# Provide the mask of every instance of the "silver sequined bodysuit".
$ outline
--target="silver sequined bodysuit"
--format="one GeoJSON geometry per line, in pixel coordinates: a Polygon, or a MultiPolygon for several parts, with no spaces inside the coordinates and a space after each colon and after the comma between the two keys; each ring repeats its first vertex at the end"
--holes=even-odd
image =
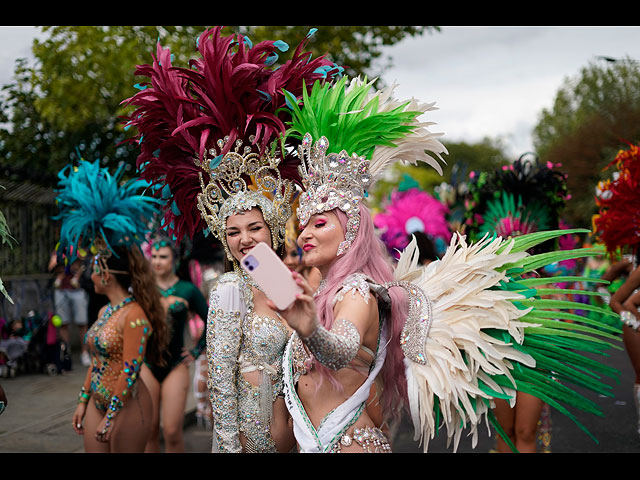
{"type": "Polygon", "coordinates": [[[270,431],[273,403],[282,390],[282,356],[289,337],[288,331],[280,319],[255,314],[252,291],[247,281],[234,271],[220,276],[211,291],[207,324],[207,356],[209,368],[208,386],[213,412],[213,452],[241,452],[240,431],[247,440],[246,452],[277,452],[270,431]],[[256,371],[261,379],[259,385],[250,384],[243,375],[256,371]]]}

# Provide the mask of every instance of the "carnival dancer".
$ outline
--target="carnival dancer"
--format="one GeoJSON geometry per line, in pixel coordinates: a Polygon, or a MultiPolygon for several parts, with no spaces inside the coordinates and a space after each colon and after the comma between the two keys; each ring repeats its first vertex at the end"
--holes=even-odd
{"type": "MultiPolygon", "coordinates": [[[[559,218],[568,194],[565,175],[556,169],[554,165],[540,164],[536,158],[524,155],[510,165],[500,167],[488,172],[472,172],[468,187],[469,191],[464,232],[473,240],[477,241],[487,234],[496,234],[504,238],[508,238],[541,231],[560,228],[559,218]]],[[[549,409],[542,399],[525,392],[517,392],[515,403],[502,399],[495,399],[495,414],[506,434],[519,451],[525,453],[535,453],[538,449],[538,438],[545,438],[541,450],[550,451],[550,431],[538,433],[542,424],[548,425],[550,421],[549,409]]],[[[511,453],[511,446],[498,436],[496,450],[500,453],[511,453]]],[[[535,247],[537,254],[557,248],[552,241],[535,247]]],[[[541,275],[550,276],[546,272],[551,266],[538,270],[541,275]]]]}
{"type": "Polygon", "coordinates": [[[155,232],[151,238],[150,247],[151,265],[166,315],[169,332],[169,340],[167,348],[163,353],[165,361],[163,365],[156,365],[146,361],[141,370],[140,376],[150,391],[154,407],[153,427],[146,449],[147,453],[160,452],[160,424],[162,424],[162,432],[166,453],[184,453],[184,413],[190,386],[190,377],[189,364],[199,357],[206,347],[204,329],[196,340],[196,344],[191,350],[185,347],[185,332],[190,315],[196,314],[203,318],[207,317],[208,308],[206,300],[198,288],[190,281],[180,278],[177,274],[177,268],[182,259],[180,249],[161,232],[155,232]]]}
{"type": "Polygon", "coordinates": [[[558,260],[597,253],[593,250],[558,252],[545,256],[528,255],[524,250],[567,232],[544,232],[508,239],[487,237],[469,246],[464,237],[456,233],[442,258],[424,267],[418,265],[414,241],[408,246],[393,270],[381,242],[375,238],[372,219],[364,202],[369,189],[389,165],[397,161],[425,161],[440,171],[437,158],[446,149],[417,118],[434,107],[413,101],[401,102],[392,97],[393,87],[375,92],[367,81],[343,79],[332,83],[316,83],[301,103],[291,100],[292,119],[288,137],[299,141],[300,173],[304,189],[297,212],[303,230],[297,243],[305,249],[305,262],[320,269],[324,279],[316,295],[300,275],[291,274],[304,290],[292,306],[280,312],[295,332],[288,343],[283,363],[286,403],[292,417],[299,452],[387,452],[392,446],[365,410],[371,385],[377,381],[386,420],[408,408],[419,439],[427,450],[429,441],[443,424],[456,449],[463,429],[469,427],[475,441],[483,417],[501,432],[492,412],[494,398],[515,398],[515,391],[527,391],[545,399],[568,415],[567,404],[599,414],[595,404],[563,384],[570,381],[607,395],[610,387],[584,374],[584,368],[614,376],[614,370],[569,351],[609,344],[597,336],[599,331],[586,329],[591,335],[571,331],[572,325],[546,320],[566,303],[536,298],[535,280],[522,279],[523,274],[558,260]]]}
{"type": "MultiPolygon", "coordinates": [[[[141,152],[137,160],[143,177],[149,179],[169,202],[164,216],[167,232],[178,241],[199,231],[209,231],[220,241],[225,252],[228,271],[217,278],[210,295],[206,331],[210,397],[213,411],[213,452],[289,452],[295,444],[282,394],[281,355],[291,332],[288,326],[266,303],[266,296],[239,267],[239,259],[258,242],[265,242],[282,256],[286,222],[292,213],[290,202],[296,187],[287,176],[288,154],[278,142],[285,130],[286,113],[279,113],[286,106],[285,91],[297,98],[302,97],[303,90],[337,69],[325,58],[312,59],[303,49],[312,31],[295,50],[292,59],[275,68],[278,52],[289,48],[281,41],[265,41],[252,45],[249,39],[240,35],[222,36],[220,26],[204,32],[198,39],[199,58],[191,60],[191,69],[172,67],[169,50],[158,46],[153,65],[141,66],[136,73],[150,77],[150,84],[126,102],[137,107],[128,124],[137,127],[141,152]]],[[[297,175],[294,167],[289,173],[297,175]]]]}
{"type": "Polygon", "coordinates": [[[145,356],[157,362],[166,344],[166,327],[162,308],[151,270],[139,247],[146,233],[147,223],[157,209],[157,200],[140,192],[148,183],[135,178],[120,184],[124,173],[124,164],[112,175],[96,161],[92,163],[82,159],[77,166],[68,165],[59,174],[57,203],[60,211],[57,217],[62,223],[58,253],[71,263],[79,256],[94,255],[93,271],[91,277],[97,293],[105,295],[110,302],[100,310],[99,317],[88,331],[84,338],[91,356],[91,362],[78,398],[78,404],[72,420],[74,430],[84,437],[85,451],[89,453],[143,452],[150,431],[152,410],[151,398],[145,384],[139,381],[139,371],[145,356]]]}
{"type": "MultiPolygon", "coordinates": [[[[638,308],[640,304],[640,227],[640,153],[638,145],[630,144],[628,148],[620,150],[608,168],[615,168],[612,178],[599,183],[596,192],[596,201],[599,211],[593,218],[594,233],[605,246],[612,261],[621,260],[615,263],[617,269],[627,269],[629,260],[619,258],[621,254],[627,254],[631,262],[632,270],[627,279],[610,297],[610,307],[619,314],[623,324],[622,328],[624,344],[635,373],[633,396],[638,416],[637,431],[640,435],[640,332],[640,314],[638,308]]],[[[616,274],[610,271],[611,276],[616,274]]]]}

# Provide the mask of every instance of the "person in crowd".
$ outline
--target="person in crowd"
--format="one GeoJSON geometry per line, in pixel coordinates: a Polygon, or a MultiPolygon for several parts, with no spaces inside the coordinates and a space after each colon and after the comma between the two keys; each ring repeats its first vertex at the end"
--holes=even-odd
{"type": "MultiPolygon", "coordinates": [[[[53,252],[47,269],[55,274],[53,294],[55,313],[60,316],[62,322],[59,330],[61,339],[70,347],[71,343],[70,326],[72,322],[77,328],[81,340],[86,333],[88,324],[88,314],[89,298],[88,294],[80,285],[80,278],[84,270],[84,259],[79,259],[68,265],[58,263],[58,253],[53,252]]],[[[82,366],[87,367],[91,363],[85,344],[81,345],[81,360],[82,366]]]]}
{"type": "Polygon", "coordinates": [[[163,353],[164,360],[163,365],[152,364],[148,359],[142,367],[140,376],[150,392],[154,408],[151,434],[147,445],[146,452],[156,453],[160,451],[160,427],[162,423],[162,433],[166,453],[181,453],[185,451],[183,433],[185,408],[190,385],[190,375],[189,366],[205,348],[205,335],[203,330],[193,349],[186,348],[185,336],[187,332],[189,317],[194,314],[206,319],[208,309],[207,302],[198,288],[188,280],[182,279],[176,274],[181,255],[177,248],[162,235],[155,235],[151,243],[151,267],[166,315],[167,325],[170,333],[168,347],[163,353]]]}
{"type": "Polygon", "coordinates": [[[640,176],[640,146],[630,143],[627,148],[621,148],[609,166],[613,171],[611,178],[597,183],[595,200],[599,211],[593,218],[594,233],[599,241],[605,245],[608,254],[612,261],[612,267],[603,277],[611,281],[631,270],[626,279],[610,297],[609,304],[612,310],[620,315],[624,344],[635,374],[633,389],[633,396],[637,414],[637,431],[640,435],[640,335],[638,328],[640,324],[638,310],[640,280],[639,263],[640,241],[638,217],[640,210],[640,192],[637,187],[640,176]],[[621,252],[627,254],[620,259],[621,252]]]}

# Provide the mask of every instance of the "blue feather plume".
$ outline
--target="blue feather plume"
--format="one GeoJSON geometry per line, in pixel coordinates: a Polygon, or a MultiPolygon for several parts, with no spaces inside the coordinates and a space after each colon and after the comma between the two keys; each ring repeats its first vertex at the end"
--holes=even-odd
{"type": "Polygon", "coordinates": [[[59,209],[58,215],[52,218],[62,221],[59,245],[57,251],[59,256],[64,256],[69,263],[77,258],[79,250],[89,250],[96,254],[98,246],[104,244],[111,250],[116,246],[128,246],[142,243],[155,214],[159,211],[161,200],[143,193],[150,183],[138,177],[122,182],[125,164],[121,165],[113,175],[105,167],[100,167],[98,159],[92,163],[81,159],[78,166],[68,165],[59,172],[56,202],[59,209]]]}

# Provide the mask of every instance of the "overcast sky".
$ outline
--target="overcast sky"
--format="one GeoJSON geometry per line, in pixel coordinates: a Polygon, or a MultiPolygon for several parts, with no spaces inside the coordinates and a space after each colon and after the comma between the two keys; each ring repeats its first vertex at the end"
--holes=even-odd
{"type": "MultiPolygon", "coordinates": [[[[399,83],[396,93],[399,98],[415,97],[425,102],[435,102],[439,109],[422,119],[438,122],[431,130],[444,133],[443,141],[477,141],[486,136],[502,138],[511,155],[516,157],[532,149],[531,131],[543,109],[551,107],[554,97],[566,78],[579,76],[580,70],[591,62],[603,62],[598,56],[640,58],[640,27],[528,27],[442,27],[440,32],[406,40],[385,50],[385,54],[391,55],[394,66],[382,76],[389,83],[395,80],[399,83]]],[[[32,27],[0,27],[0,86],[11,81],[16,58],[30,56],[31,43],[38,30],[32,27]]]]}
{"type": "Polygon", "coordinates": [[[570,27],[441,27],[441,32],[406,40],[388,49],[395,66],[382,77],[388,82],[395,80],[399,83],[396,93],[402,98],[415,97],[425,102],[435,101],[440,110],[423,117],[439,123],[430,130],[444,133],[443,141],[476,141],[486,136],[503,138],[512,155],[518,156],[532,149],[531,132],[544,108],[551,108],[556,94],[566,78],[578,76],[582,67],[586,67],[590,62],[604,62],[598,56],[618,58],[628,57],[640,59],[640,27],[570,27]]]}

